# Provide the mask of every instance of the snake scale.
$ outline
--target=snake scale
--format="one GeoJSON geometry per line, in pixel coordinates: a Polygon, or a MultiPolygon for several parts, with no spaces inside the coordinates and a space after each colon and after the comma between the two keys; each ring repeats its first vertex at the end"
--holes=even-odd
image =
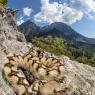
{"type": "Polygon", "coordinates": [[[34,47],[30,49],[28,53],[24,54],[18,54],[20,55],[12,54],[7,55],[7,59],[6,57],[4,68],[3,71],[5,78],[8,82],[13,88],[16,94],[19,95],[63,95],[63,93],[65,89],[61,82],[59,83],[58,81],[63,78],[60,76],[64,73],[63,72],[64,67],[60,60],[52,56],[47,55],[43,50],[37,47],[34,47]],[[25,70],[30,73],[31,73],[34,78],[33,80],[35,81],[31,82],[28,79],[29,76],[26,77],[24,72],[23,71],[25,70]]]}

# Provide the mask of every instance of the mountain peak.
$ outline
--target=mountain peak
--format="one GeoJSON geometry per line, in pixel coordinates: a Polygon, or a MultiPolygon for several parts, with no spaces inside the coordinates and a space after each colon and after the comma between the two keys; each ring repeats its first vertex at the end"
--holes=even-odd
{"type": "Polygon", "coordinates": [[[28,41],[32,39],[31,38],[37,34],[38,36],[41,35],[43,36],[46,35],[48,36],[48,31],[51,36],[54,35],[56,36],[61,35],[61,37],[62,37],[70,43],[82,42],[90,44],[95,44],[95,39],[88,38],[82,35],[77,32],[70,26],[64,23],[60,22],[56,22],[41,28],[37,26],[34,22],[32,22],[29,20],[18,27],[22,30],[26,37],[27,40],[28,38],[28,41]],[[55,32],[53,32],[55,29],[57,30],[55,34],[53,33],[55,32]],[[51,30],[52,30],[53,30],[52,32],[51,30]],[[51,32],[50,34],[50,30],[51,32]]]}
{"type": "Polygon", "coordinates": [[[25,34],[26,39],[29,41],[31,41],[32,37],[37,34],[38,34],[40,30],[40,26],[39,28],[35,23],[30,20],[26,21],[26,22],[22,24],[18,27],[21,32],[25,34]],[[27,32],[26,33],[26,31],[27,31],[27,32]]]}
{"type": "Polygon", "coordinates": [[[72,27],[64,23],[60,22],[56,22],[54,23],[53,23],[47,26],[42,28],[42,31],[45,32],[45,33],[54,29],[58,30],[61,34],[63,38],[64,38],[68,41],[73,42],[71,41],[78,42],[83,42],[91,44],[95,44],[95,39],[88,38],[75,31],[72,27]]]}

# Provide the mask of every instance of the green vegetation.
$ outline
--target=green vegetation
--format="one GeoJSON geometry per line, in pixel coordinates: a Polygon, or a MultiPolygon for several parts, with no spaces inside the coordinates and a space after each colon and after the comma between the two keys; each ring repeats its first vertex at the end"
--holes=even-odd
{"type": "Polygon", "coordinates": [[[51,38],[53,37],[49,36],[43,40],[43,38],[39,38],[35,37],[36,38],[32,39],[32,43],[39,47],[40,47],[47,50],[47,51],[57,54],[55,55],[60,55],[65,54],[66,55],[70,52],[67,52],[67,46],[64,40],[61,38],[55,37],[57,38],[51,38]]]}
{"type": "Polygon", "coordinates": [[[6,7],[8,1],[6,0],[0,0],[0,7],[6,7]]]}
{"type": "Polygon", "coordinates": [[[95,52],[92,51],[95,51],[91,49],[93,48],[89,47],[90,46],[86,44],[86,45],[82,43],[78,44],[77,44],[74,46],[66,43],[66,42],[63,38],[59,37],[56,37],[54,38],[50,36],[49,36],[45,38],[43,37],[41,37],[37,38],[39,37],[35,37],[32,39],[32,43],[37,46],[46,50],[57,55],[65,55],[70,57],[71,59],[79,61],[79,62],[88,64],[92,66],[95,66],[95,52]]]}

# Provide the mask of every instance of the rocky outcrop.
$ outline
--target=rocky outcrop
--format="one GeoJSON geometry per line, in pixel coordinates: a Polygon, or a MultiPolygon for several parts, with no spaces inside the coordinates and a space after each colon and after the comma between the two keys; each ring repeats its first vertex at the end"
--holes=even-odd
{"type": "Polygon", "coordinates": [[[2,69],[4,64],[3,64],[6,57],[6,54],[11,53],[9,52],[16,53],[21,53],[19,52],[23,53],[27,51],[28,49],[25,38],[24,39],[24,35],[17,31],[16,20],[16,12],[18,11],[10,9],[3,8],[1,9],[0,10],[0,95],[14,95],[13,90],[7,85],[2,76],[2,69]]]}
{"type": "MultiPolygon", "coordinates": [[[[5,59],[7,54],[10,53],[16,53],[14,54],[24,53],[28,51],[30,45],[26,41],[23,35],[19,32],[18,32],[16,24],[16,18],[15,20],[17,10],[7,9],[3,9],[5,8],[1,9],[0,10],[0,95],[15,95],[14,91],[11,87],[5,80],[3,76],[2,71],[4,64],[5,59]]],[[[56,58],[61,60],[63,65],[64,65],[64,68],[62,78],[63,76],[62,80],[59,81],[64,84],[65,87],[67,87],[66,92],[65,90],[64,95],[95,95],[95,68],[81,63],[79,63],[75,61],[70,60],[69,58],[65,56],[61,56],[59,57],[54,55],[47,52],[44,53],[46,53],[50,56],[55,56],[56,58]]],[[[50,87],[52,87],[51,85],[50,87]]],[[[60,95],[62,95],[61,93],[60,95]]]]}
{"type": "Polygon", "coordinates": [[[66,86],[70,89],[69,90],[66,95],[95,95],[95,68],[92,67],[81,63],[79,63],[75,61],[73,61],[66,57],[63,57],[64,63],[64,78],[63,82],[67,85],[69,86],[66,86]]]}

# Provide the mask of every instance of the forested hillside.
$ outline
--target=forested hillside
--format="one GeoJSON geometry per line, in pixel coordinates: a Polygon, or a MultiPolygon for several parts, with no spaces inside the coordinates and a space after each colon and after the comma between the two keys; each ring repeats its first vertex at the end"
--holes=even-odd
{"type": "Polygon", "coordinates": [[[32,43],[37,46],[42,48],[52,53],[55,53],[57,55],[65,55],[70,57],[71,59],[76,60],[80,62],[88,64],[92,66],[95,66],[95,48],[92,47],[95,47],[93,44],[91,47],[91,45],[83,43],[78,43],[77,45],[77,42],[75,46],[75,44],[73,45],[68,44],[63,38],[57,37],[53,38],[50,36],[49,36],[45,38],[43,37],[41,37],[37,38],[39,37],[35,37],[32,39],[32,43]]]}

